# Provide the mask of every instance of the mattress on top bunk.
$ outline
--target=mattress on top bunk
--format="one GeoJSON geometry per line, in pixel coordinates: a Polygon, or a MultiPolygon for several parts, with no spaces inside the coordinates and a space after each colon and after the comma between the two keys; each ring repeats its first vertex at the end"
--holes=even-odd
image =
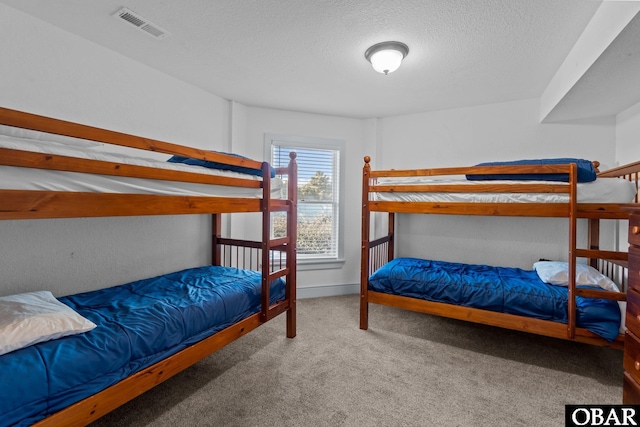
{"type": "MultiPolygon", "coordinates": [[[[181,271],[124,285],[58,298],[62,302],[98,326],[89,332],[37,344],[0,356],[0,426],[16,425],[29,425],[103,389],[259,311],[261,304],[261,274],[254,271],[215,266],[206,266],[181,271]]],[[[285,298],[284,280],[280,278],[271,283],[270,298],[272,304],[285,298]]]]}
{"type": "MultiPolygon", "coordinates": [[[[423,192],[375,192],[370,194],[373,201],[433,202],[466,202],[499,203],[566,203],[570,200],[568,193],[471,193],[423,192]]],[[[628,203],[632,201],[637,191],[635,183],[619,178],[599,178],[594,181],[577,183],[577,203],[628,203]]],[[[519,181],[509,180],[471,181],[462,179],[430,179],[422,177],[406,177],[401,178],[378,178],[375,185],[421,185],[430,184],[479,185],[494,184],[503,185],[526,184],[567,185],[563,182],[541,181],[519,181]]]]}
{"type": "MultiPolygon", "coordinates": [[[[558,322],[567,324],[568,287],[546,284],[539,277],[536,271],[517,268],[458,263],[410,258],[398,258],[389,262],[373,273],[369,280],[369,290],[390,294],[399,295],[449,304],[464,306],[558,322]]],[[[621,315],[618,303],[610,300],[576,297],[576,324],[602,337],[611,342],[618,336],[621,323],[621,315]]]]}
{"type": "MultiPolygon", "coordinates": [[[[252,188],[136,178],[18,167],[0,165],[0,185],[2,189],[21,190],[69,191],[82,192],[119,193],[173,195],[262,198],[262,188],[252,188]]],[[[258,176],[179,163],[172,163],[148,157],[135,156],[121,153],[103,151],[103,144],[82,145],[74,143],[64,143],[57,141],[33,140],[0,134],[0,147],[41,153],[54,154],[85,159],[100,160],[119,163],[210,175],[230,177],[261,181],[262,177],[258,176]]],[[[271,181],[271,198],[282,198],[284,186],[280,177],[273,177],[271,181]]]]}

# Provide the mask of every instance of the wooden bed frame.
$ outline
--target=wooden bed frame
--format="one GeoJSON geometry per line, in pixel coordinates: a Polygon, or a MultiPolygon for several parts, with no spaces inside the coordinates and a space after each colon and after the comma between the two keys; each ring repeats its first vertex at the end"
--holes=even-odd
{"type": "MultiPolygon", "coordinates": [[[[599,250],[600,219],[628,219],[628,212],[622,209],[623,205],[611,203],[603,204],[577,203],[577,165],[499,166],[486,166],[409,170],[370,170],[370,157],[366,156],[363,170],[360,329],[368,329],[368,303],[374,303],[431,314],[585,343],[623,349],[625,336],[621,333],[612,343],[585,329],[576,327],[576,296],[626,301],[626,273],[628,257],[626,252],[599,250]],[[554,217],[567,218],[569,222],[569,287],[568,324],[472,308],[371,291],[368,285],[369,275],[394,258],[395,234],[395,213],[538,217],[554,217]],[[517,192],[568,193],[569,203],[507,203],[374,201],[370,194],[376,192],[417,192],[512,193],[517,192]],[[566,185],[544,184],[501,185],[491,181],[473,185],[376,185],[377,178],[404,177],[426,177],[473,174],[517,174],[539,173],[568,173],[570,178],[566,185]],[[622,283],[623,291],[619,293],[575,288],[575,269],[577,258],[587,258],[590,265],[622,283]],[[388,231],[386,236],[371,241],[371,215],[375,212],[388,213],[388,231]],[[580,217],[589,220],[588,248],[582,249],[576,247],[577,221],[580,217]]],[[[640,170],[640,161],[597,174],[601,177],[617,177],[631,180],[638,188],[638,174],[640,170]]],[[[635,203],[639,200],[636,194],[635,203]]]]}
{"type": "MultiPolygon", "coordinates": [[[[212,263],[262,271],[262,307],[261,311],[139,372],[94,395],[82,400],[39,422],[36,426],[86,425],[127,402],[286,311],[286,337],[293,338],[296,334],[296,255],[297,167],[293,152],[288,167],[275,169],[278,175],[288,176],[287,199],[273,199],[270,195],[270,179],[254,180],[206,175],[24,151],[0,148],[0,164],[4,165],[96,174],[243,187],[262,189],[262,198],[254,198],[70,192],[54,191],[0,190],[0,219],[9,220],[56,218],[188,214],[212,214],[212,263]],[[262,240],[257,242],[221,237],[221,213],[262,212],[262,240]],[[272,212],[284,212],[287,217],[287,236],[272,239],[269,233],[272,212]],[[269,283],[280,277],[286,277],[285,300],[269,305],[269,283]]],[[[266,177],[270,177],[270,167],[268,163],[197,149],[8,109],[0,107],[0,124],[116,145],[212,161],[261,170],[266,177]]]]}

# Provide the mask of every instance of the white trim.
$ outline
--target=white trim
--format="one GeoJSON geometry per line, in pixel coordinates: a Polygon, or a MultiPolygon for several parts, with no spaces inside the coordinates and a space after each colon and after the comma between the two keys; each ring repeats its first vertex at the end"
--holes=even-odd
{"type": "Polygon", "coordinates": [[[302,259],[298,258],[297,263],[297,271],[313,270],[336,269],[341,269],[345,263],[345,259],[333,259],[311,258],[302,259]]]}
{"type": "Polygon", "coordinates": [[[297,297],[299,299],[336,296],[345,295],[359,294],[360,290],[360,284],[341,284],[339,285],[322,285],[303,287],[298,287],[296,291],[297,297]]]}

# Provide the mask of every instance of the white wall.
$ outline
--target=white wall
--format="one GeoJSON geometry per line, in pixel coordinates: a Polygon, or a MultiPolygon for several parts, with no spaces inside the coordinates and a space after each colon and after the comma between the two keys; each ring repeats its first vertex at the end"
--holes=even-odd
{"type": "Polygon", "coordinates": [[[539,99],[523,100],[386,118],[382,120],[381,129],[383,144],[380,167],[388,168],[401,167],[424,167],[425,163],[433,167],[470,165],[478,162],[543,157],[578,157],[596,160],[611,166],[615,160],[615,119],[594,120],[577,123],[538,123],[539,99]]]}
{"type": "MultiPolygon", "coordinates": [[[[571,124],[539,124],[537,99],[378,119],[360,120],[249,107],[209,94],[45,23],[0,3],[0,87],[2,106],[203,148],[231,151],[262,160],[264,132],[344,139],[347,148],[345,265],[340,269],[299,272],[298,287],[320,289],[334,284],[353,291],[359,275],[361,173],[364,155],[371,155],[374,168],[399,168],[467,165],[483,161],[566,156],[596,159],[609,166],[628,155],[637,159],[638,149],[634,139],[640,125],[639,106],[619,116],[617,129],[612,121],[571,124]]],[[[111,218],[0,222],[0,294],[48,288],[58,295],[103,287],[209,262],[209,224],[207,216],[111,218]]],[[[566,258],[566,220],[403,216],[399,220],[399,255],[415,255],[435,258],[527,267],[539,257],[566,258]]],[[[255,237],[256,223],[241,217],[228,223],[234,236],[255,237]]]]}
{"type": "Polygon", "coordinates": [[[616,159],[619,164],[625,164],[640,159],[640,102],[617,115],[616,120],[616,159]]]}
{"type": "MultiPolygon", "coordinates": [[[[640,103],[635,105],[620,113],[616,117],[616,155],[617,165],[623,165],[640,160],[640,103]]],[[[618,228],[618,248],[625,251],[628,247],[628,223],[621,221],[618,228]]]]}
{"type": "MultiPolygon", "coordinates": [[[[334,293],[352,292],[355,288],[343,285],[353,285],[359,281],[360,241],[360,194],[361,173],[367,121],[336,117],[260,108],[246,107],[235,118],[244,125],[238,124],[244,137],[237,140],[233,150],[243,152],[253,158],[264,158],[264,134],[268,133],[338,139],[346,141],[346,151],[343,159],[346,163],[345,226],[344,257],[346,261],[341,269],[298,271],[298,286],[301,296],[322,296],[327,292],[334,293]],[[330,286],[330,290],[324,291],[323,288],[330,286]]],[[[259,232],[254,221],[244,224],[236,223],[234,218],[232,229],[244,228],[246,233],[255,235],[259,232]]]]}
{"type": "MultiPolygon", "coordinates": [[[[86,41],[0,3],[0,90],[2,106],[172,142],[212,149],[225,149],[229,138],[229,106],[226,100],[202,91],[99,46],[86,41]]],[[[68,219],[0,222],[0,295],[33,290],[50,289],[56,296],[113,285],[174,270],[207,263],[210,258],[209,236],[210,222],[207,216],[68,219]]]]}
{"type": "MultiPolygon", "coordinates": [[[[378,168],[414,168],[473,165],[477,162],[552,157],[577,157],[600,161],[604,164],[613,165],[615,161],[615,128],[613,120],[576,124],[539,124],[538,119],[538,99],[526,100],[402,116],[382,119],[380,126],[382,143],[379,154],[378,168]]],[[[409,215],[401,215],[398,219],[398,256],[415,256],[452,261],[531,268],[532,263],[540,258],[567,259],[568,221],[561,219],[489,217],[464,217],[409,215]]]]}
{"type": "MultiPolygon", "coordinates": [[[[345,262],[343,269],[301,272],[298,282],[300,287],[353,284],[359,280],[359,196],[364,121],[248,107],[209,94],[4,5],[0,4],[0,65],[2,106],[172,142],[204,148],[231,151],[259,159],[263,159],[263,139],[266,132],[346,139],[347,195],[345,262]]],[[[0,295],[46,288],[59,295],[100,288],[209,262],[210,221],[206,216],[173,216],[169,217],[69,219],[0,222],[0,295]]],[[[244,214],[224,223],[235,237],[259,238],[258,222],[253,214],[244,214]]]]}

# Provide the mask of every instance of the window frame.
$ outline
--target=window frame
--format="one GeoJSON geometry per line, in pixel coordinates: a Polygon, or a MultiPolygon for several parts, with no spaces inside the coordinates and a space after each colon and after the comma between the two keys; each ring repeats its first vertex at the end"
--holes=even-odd
{"type": "Polygon", "coordinates": [[[338,196],[337,200],[338,208],[337,216],[338,223],[337,232],[336,253],[336,257],[322,257],[306,256],[302,258],[299,255],[296,262],[299,270],[339,269],[344,265],[344,253],[345,179],[346,164],[345,159],[346,141],[338,139],[282,134],[264,133],[264,158],[269,160],[270,165],[273,161],[273,156],[272,147],[275,145],[281,147],[295,149],[295,148],[306,149],[332,150],[338,152],[338,182],[333,181],[337,186],[338,196]]]}

